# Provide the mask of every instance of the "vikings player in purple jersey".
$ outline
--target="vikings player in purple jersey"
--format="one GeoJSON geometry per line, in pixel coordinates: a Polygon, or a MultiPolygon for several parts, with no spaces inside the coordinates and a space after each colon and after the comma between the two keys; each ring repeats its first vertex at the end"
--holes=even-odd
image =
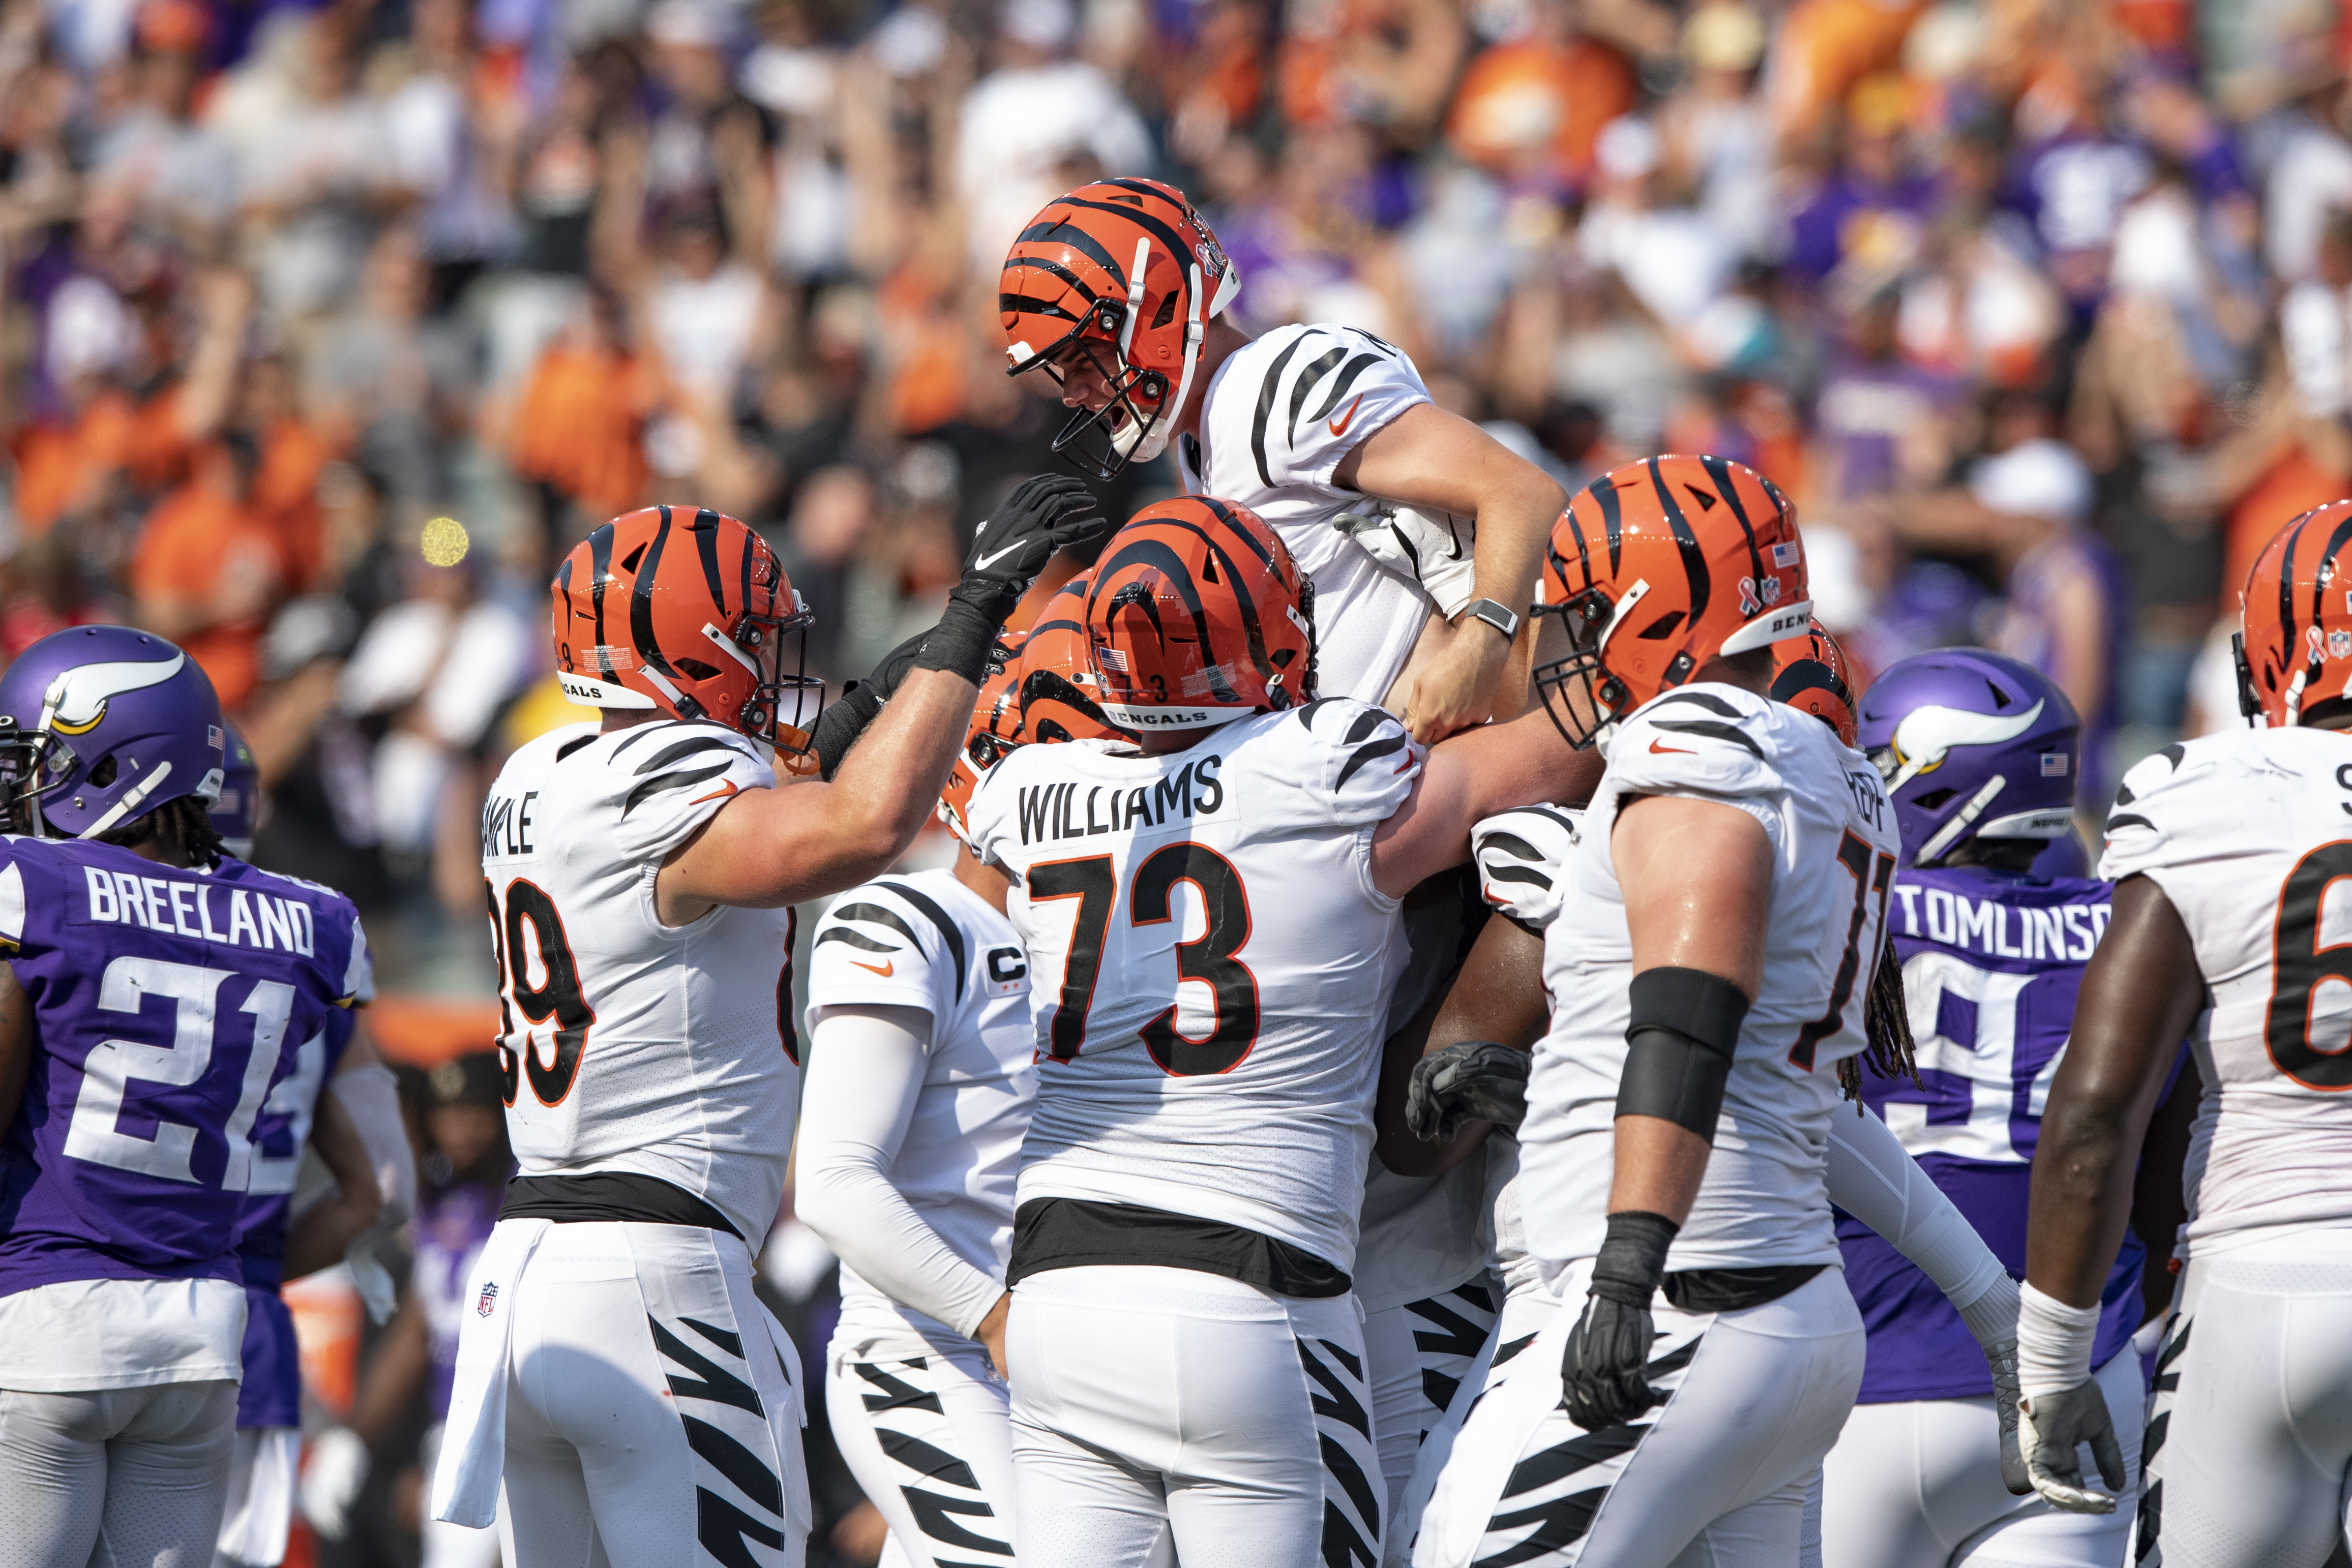
{"type": "MultiPolygon", "coordinates": [[[[1920,1082],[1864,1075],[1864,1095],[2015,1276],[2022,1276],[2031,1167],[2042,1108],[2072,1022],[2077,983],[2110,912],[2107,883],[2032,873],[2035,859],[2071,833],[2081,733],[2076,711],[2053,681],[2020,661],[1977,649],[1919,653],[1890,666],[1860,699],[1860,745],[1885,778],[1904,841],[1888,925],[1902,963],[1920,1082]]],[[[1823,1568],[1921,1568],[1942,1563],[2026,1568],[2117,1568],[2131,1514],[2065,1514],[2006,1485],[1991,1421],[1992,1389],[1985,1354],[1941,1291],[1869,1228],[1842,1214],[1839,1231],[1847,1280],[1869,1333],[1859,1402],[1824,1467],[1823,1568]]],[[[2144,1390],[2128,1339],[2140,1322],[2142,1247],[2129,1237],[2105,1289],[2095,1363],[2111,1408],[2137,1409],[2144,1390]]],[[[2124,1449],[2137,1474],[2137,1426],[2124,1449]]]]}
{"type": "MultiPolygon", "coordinates": [[[[253,1174],[238,1224],[237,1249],[247,1300],[236,1445],[215,1568],[275,1568],[284,1558],[295,1498],[301,1433],[299,1345],[280,1286],[353,1254],[355,1275],[383,1267],[360,1249],[404,1221],[414,1167],[389,1071],[360,1030],[356,1009],[373,988],[362,983],[352,1009],[330,1009],[320,1031],[301,1043],[294,1070],[273,1088],[255,1122],[253,1174]],[[297,1189],[306,1148],[313,1150],[333,1185],[324,1195],[297,1189]]],[[[225,726],[225,774],[209,818],[226,854],[249,862],[260,799],[258,769],[250,748],[233,726],[225,726]]]]}
{"type": "Polygon", "coordinates": [[[0,768],[11,835],[0,844],[0,1542],[14,1562],[58,1565],[99,1562],[201,1568],[215,1547],[232,1456],[246,1302],[236,1247],[239,1216],[271,1152],[255,1137],[265,1104],[331,1014],[352,1000],[368,973],[366,943],[351,904],[338,894],[223,857],[206,811],[221,789],[224,737],[218,702],[203,671],[168,641],[121,627],[80,627],[36,643],[0,678],[0,768]]]}

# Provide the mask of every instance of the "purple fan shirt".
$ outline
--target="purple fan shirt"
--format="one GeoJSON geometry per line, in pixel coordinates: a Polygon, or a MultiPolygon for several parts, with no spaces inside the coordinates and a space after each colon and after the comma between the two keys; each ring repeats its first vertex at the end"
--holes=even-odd
{"type": "Polygon", "coordinates": [[[240,1279],[238,1228],[249,1190],[271,1179],[273,1152],[258,1136],[267,1101],[366,977],[364,937],[351,903],[332,891],[225,859],[211,872],[167,868],[114,845],[0,837],[0,945],[32,1007],[37,1040],[24,1101],[0,1145],[0,1297],[56,1282],[102,1280],[240,1279]]]}
{"type": "Polygon", "coordinates": [[[247,1313],[241,1352],[244,1377],[240,1388],[237,1422],[239,1427],[294,1427],[300,1425],[299,1348],[292,1316],[280,1293],[293,1188],[320,1100],[355,1032],[358,1020],[350,1008],[334,1008],[321,1029],[298,1049],[294,1069],[273,1088],[254,1127],[255,1171],[237,1225],[237,1252],[245,1282],[247,1313]]]}
{"type": "MultiPolygon", "coordinates": [[[[1897,874],[1888,922],[1903,967],[1922,1085],[1864,1072],[1864,1100],[1883,1117],[2015,1278],[2023,1278],[2031,1166],[2048,1091],[2071,1026],[2081,973],[2110,915],[2111,884],[2096,880],[2038,878],[1975,868],[1906,869],[1897,874]]],[[[1861,1404],[1979,1396],[1992,1392],[1987,1363],[1962,1319],[1931,1281],[1875,1233],[1841,1211],[1837,1224],[1848,1283],[1868,1332],[1861,1404]]],[[[2105,1287],[2093,1364],[2099,1366],[2124,1348],[2140,1322],[2143,1247],[2129,1232],[2105,1287]]]]}
{"type": "Polygon", "coordinates": [[[427,1394],[430,1410],[436,1420],[446,1418],[450,1400],[460,1329],[473,1303],[464,1295],[470,1272],[495,1225],[504,1186],[461,1181],[420,1193],[414,1229],[415,1247],[411,1279],[417,1307],[425,1314],[431,1360],[427,1394]]]}

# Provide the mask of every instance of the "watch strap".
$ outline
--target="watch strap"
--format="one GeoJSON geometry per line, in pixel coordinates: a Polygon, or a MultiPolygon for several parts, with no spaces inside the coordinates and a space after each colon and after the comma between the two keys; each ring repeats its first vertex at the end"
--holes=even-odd
{"type": "Polygon", "coordinates": [[[1523,618],[1500,602],[1490,598],[1479,598],[1465,607],[1464,613],[1494,628],[1508,641],[1515,639],[1523,618]]]}

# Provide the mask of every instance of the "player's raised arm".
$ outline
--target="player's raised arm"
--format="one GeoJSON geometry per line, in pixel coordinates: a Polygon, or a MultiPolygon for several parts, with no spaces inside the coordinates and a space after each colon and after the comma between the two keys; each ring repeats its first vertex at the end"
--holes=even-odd
{"type": "MultiPolygon", "coordinates": [[[[704,636],[725,658],[765,664],[762,680],[727,712],[684,691],[675,672],[690,669],[673,643],[691,644],[693,627],[666,642],[649,607],[638,627],[639,601],[652,607],[661,556],[625,555],[622,563],[640,584],[629,593],[630,632],[644,661],[638,672],[663,701],[586,672],[592,659],[615,652],[603,643],[577,652],[558,631],[567,693],[606,710],[607,730],[648,721],[666,709],[683,717],[732,718],[754,738],[770,738],[794,765],[826,777],[789,789],[741,789],[691,839],[667,855],[656,885],[660,917],[666,925],[683,925],[713,905],[775,907],[840,892],[887,868],[926,822],[964,733],[1002,622],[1054,552],[1108,528],[1082,483],[1068,476],[1041,476],[1021,485],[977,534],[966,572],[939,624],[804,734],[782,722],[777,704],[807,688],[807,678],[782,673],[782,636],[808,623],[809,614],[753,536],[713,549],[714,559],[739,549],[767,573],[781,614],[750,648],[705,626],[704,636]]],[[[611,555],[628,541],[617,536],[577,549],[557,582],[560,621],[570,578],[609,570],[611,555]]],[[[593,613],[573,591],[571,616],[583,622],[593,613]]],[[[731,679],[733,671],[704,662],[695,667],[731,679]]]]}

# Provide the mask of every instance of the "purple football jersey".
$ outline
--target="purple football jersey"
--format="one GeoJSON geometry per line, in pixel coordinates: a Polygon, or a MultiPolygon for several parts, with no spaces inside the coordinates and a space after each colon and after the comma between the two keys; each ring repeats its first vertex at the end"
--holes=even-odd
{"type": "Polygon", "coordinates": [[[301,1051],[366,981],[366,946],[352,904],[332,891],[226,859],[212,872],[166,868],[114,845],[0,837],[0,945],[31,1005],[37,1040],[23,1103],[0,1147],[0,1297],[53,1282],[104,1279],[238,1279],[237,1227],[248,1190],[272,1168],[255,1134],[273,1089],[296,1068],[301,1051]]]}
{"type": "Polygon", "coordinates": [[[319,1103],[355,1032],[357,1020],[352,1008],[331,1008],[320,1030],[299,1046],[293,1069],[271,1091],[254,1126],[252,1173],[237,1225],[236,1249],[247,1290],[248,1313],[242,1348],[244,1379],[239,1391],[238,1427],[299,1426],[299,1366],[291,1315],[279,1298],[292,1195],[319,1103]]]}
{"type": "Polygon", "coordinates": [[[497,1220],[504,1187],[459,1181],[419,1194],[414,1232],[415,1246],[411,1279],[416,1306],[425,1315],[432,1361],[427,1393],[430,1410],[436,1419],[446,1418],[450,1399],[459,1334],[466,1316],[479,1304],[465,1298],[468,1276],[497,1220]]]}
{"type": "MultiPolygon", "coordinates": [[[[1897,873],[1888,921],[1903,971],[1921,1083],[1864,1073],[1864,1095],[2015,1277],[2023,1278],[2031,1167],[2044,1105],[2072,1022],[2080,974],[2110,915],[2111,885],[2096,880],[2037,878],[1975,868],[1905,869],[1897,873]]],[[[1988,1364],[1962,1320],[1931,1281],[1874,1233],[1841,1212],[1838,1228],[1848,1282],[1869,1333],[1860,1403],[1985,1396],[1991,1392],[1988,1364]]],[[[2095,1366],[2122,1349],[2139,1322],[2143,1247],[2129,1232],[2105,1288],[2095,1366]]]]}

